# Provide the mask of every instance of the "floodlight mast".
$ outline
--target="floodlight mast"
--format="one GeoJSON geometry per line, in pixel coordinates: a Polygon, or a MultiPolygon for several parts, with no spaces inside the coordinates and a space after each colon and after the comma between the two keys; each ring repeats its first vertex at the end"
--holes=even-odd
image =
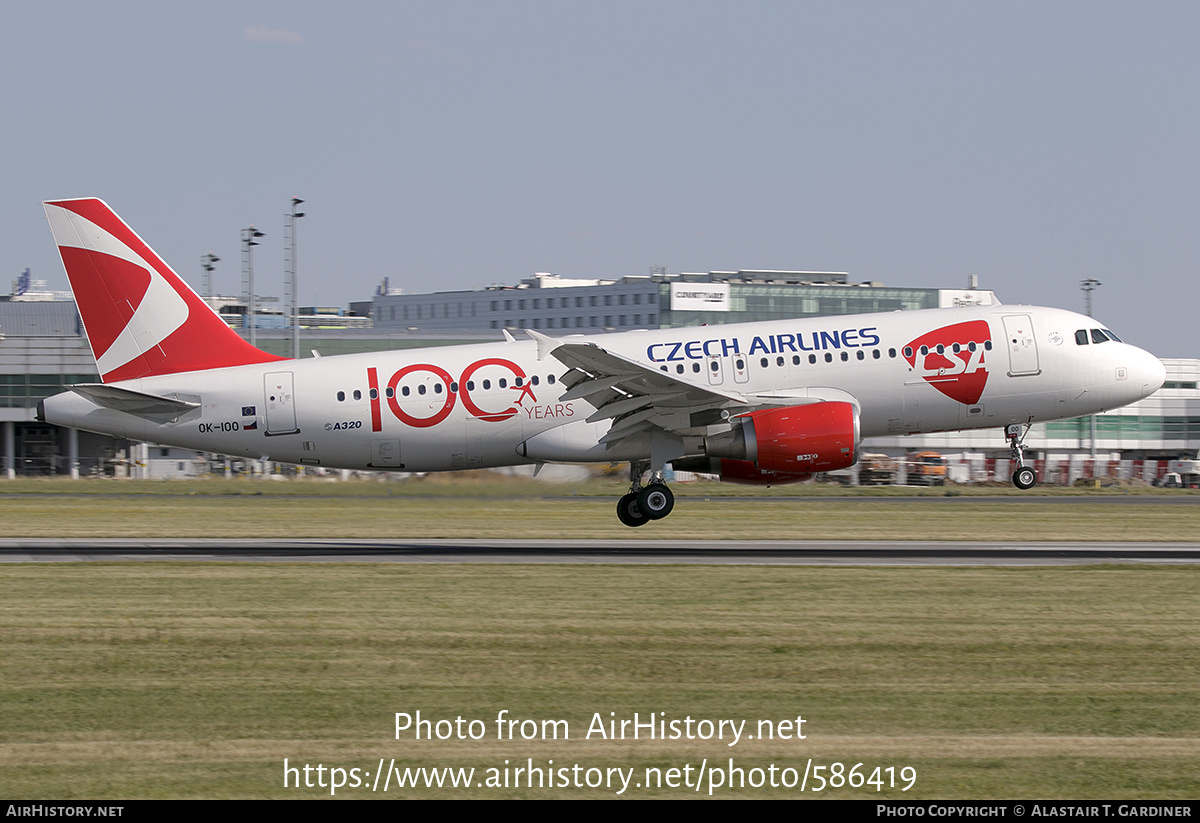
{"type": "Polygon", "coordinates": [[[212,281],[212,273],[215,269],[215,264],[221,259],[211,252],[201,256],[202,267],[204,271],[202,289],[205,298],[211,307],[213,294],[212,281]]]}
{"type": "Polygon", "coordinates": [[[292,357],[297,360],[300,356],[300,319],[298,289],[296,220],[305,216],[303,212],[297,211],[297,206],[306,201],[294,196],[291,199],[291,210],[286,216],[287,241],[285,245],[285,281],[288,292],[288,304],[292,328],[292,357]]]}
{"type": "Polygon", "coordinates": [[[243,327],[249,329],[249,341],[252,346],[256,346],[256,337],[257,313],[255,293],[252,254],[252,247],[259,245],[256,240],[266,235],[252,225],[240,231],[243,255],[243,267],[246,292],[246,314],[244,318],[243,327]]]}

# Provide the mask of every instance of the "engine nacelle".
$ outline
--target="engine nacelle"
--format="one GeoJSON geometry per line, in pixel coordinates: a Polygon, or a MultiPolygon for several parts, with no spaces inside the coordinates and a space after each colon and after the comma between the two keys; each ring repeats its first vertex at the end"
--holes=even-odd
{"type": "Polygon", "coordinates": [[[764,409],[735,417],[730,431],[705,439],[707,457],[735,461],[747,461],[763,472],[774,472],[792,476],[804,475],[847,468],[857,462],[861,438],[858,412],[854,405],[843,401],[826,401],[803,405],[764,409]]]}

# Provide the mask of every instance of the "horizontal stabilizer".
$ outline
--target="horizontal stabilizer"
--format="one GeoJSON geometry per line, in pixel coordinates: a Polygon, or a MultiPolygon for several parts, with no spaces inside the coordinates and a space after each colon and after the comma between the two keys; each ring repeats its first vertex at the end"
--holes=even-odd
{"type": "Polygon", "coordinates": [[[170,397],[166,397],[100,384],[78,384],[68,388],[102,407],[137,416],[158,419],[175,419],[189,412],[200,408],[200,402],[170,397]]]}

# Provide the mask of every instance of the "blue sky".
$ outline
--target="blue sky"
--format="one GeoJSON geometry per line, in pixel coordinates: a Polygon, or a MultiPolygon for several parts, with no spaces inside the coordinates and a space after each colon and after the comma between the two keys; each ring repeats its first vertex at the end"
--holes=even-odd
{"type": "Polygon", "coordinates": [[[240,292],[239,229],[252,223],[267,233],[255,259],[259,292],[282,295],[283,217],[292,194],[308,200],[300,227],[301,299],[307,305],[368,299],[382,276],[411,292],[512,283],[539,270],[584,277],[740,268],[834,270],[896,286],[963,287],[970,272],[1004,301],[1083,309],[1079,280],[1096,277],[1095,314],[1122,336],[1163,356],[1196,357],[1200,261],[1200,4],[1179,2],[607,2],[149,3],[0,3],[0,51],[5,159],[0,168],[0,286],[24,270],[67,288],[39,203],[41,199],[102,196],[185,277],[198,286],[202,253],[218,253],[217,288],[240,292]]]}

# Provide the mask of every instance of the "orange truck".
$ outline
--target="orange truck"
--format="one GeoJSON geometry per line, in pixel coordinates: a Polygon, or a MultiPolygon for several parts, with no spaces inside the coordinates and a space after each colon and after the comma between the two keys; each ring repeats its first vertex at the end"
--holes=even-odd
{"type": "Polygon", "coordinates": [[[907,456],[907,485],[939,486],[946,484],[947,474],[947,460],[940,453],[933,451],[924,451],[920,452],[910,452],[907,456]]]}

